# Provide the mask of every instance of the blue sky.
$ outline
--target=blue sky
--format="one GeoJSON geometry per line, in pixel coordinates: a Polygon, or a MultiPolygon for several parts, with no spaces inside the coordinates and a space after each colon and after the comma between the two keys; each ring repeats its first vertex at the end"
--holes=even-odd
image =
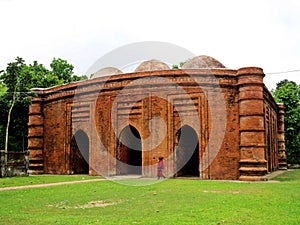
{"type": "Polygon", "coordinates": [[[114,49],[127,44],[143,41],[160,41],[175,44],[191,51],[196,55],[209,55],[220,61],[228,68],[236,69],[247,66],[255,66],[262,67],[266,73],[265,82],[268,88],[275,88],[277,82],[284,79],[292,80],[300,84],[300,72],[276,74],[269,73],[300,69],[300,0],[246,0],[242,1],[234,0],[214,0],[204,1],[200,0],[172,1],[150,0],[152,1],[132,0],[125,1],[117,0],[102,1],[98,0],[0,0],[0,27],[1,31],[0,40],[0,69],[4,69],[7,63],[12,61],[18,56],[23,57],[28,64],[35,60],[48,67],[54,57],[59,57],[67,60],[74,65],[76,74],[85,74],[93,63],[102,56],[114,49]]]}

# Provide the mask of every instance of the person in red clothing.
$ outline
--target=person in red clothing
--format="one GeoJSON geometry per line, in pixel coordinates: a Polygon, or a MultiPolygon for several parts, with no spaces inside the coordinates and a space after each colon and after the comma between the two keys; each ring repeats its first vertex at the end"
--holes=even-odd
{"type": "Polygon", "coordinates": [[[165,178],[164,174],[163,176],[163,171],[164,167],[163,156],[162,158],[160,155],[159,160],[157,167],[157,177],[158,179],[163,178],[165,178]]]}

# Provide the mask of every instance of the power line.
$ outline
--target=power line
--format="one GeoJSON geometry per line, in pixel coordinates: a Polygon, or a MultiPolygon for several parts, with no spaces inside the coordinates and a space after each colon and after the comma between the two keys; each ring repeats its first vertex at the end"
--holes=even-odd
{"type": "Polygon", "coordinates": [[[290,70],[286,71],[276,72],[265,73],[266,75],[281,74],[292,73],[296,72],[300,72],[300,69],[296,69],[294,70],[290,70]]]}
{"type": "Polygon", "coordinates": [[[13,93],[20,94],[31,94],[35,92],[0,92],[0,94],[15,94],[13,93]]]}

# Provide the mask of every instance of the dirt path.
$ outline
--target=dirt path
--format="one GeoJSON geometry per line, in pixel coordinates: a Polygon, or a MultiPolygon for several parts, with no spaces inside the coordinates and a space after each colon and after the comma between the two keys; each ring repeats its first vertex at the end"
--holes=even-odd
{"type": "MultiPolygon", "coordinates": [[[[5,191],[22,189],[39,188],[44,187],[55,186],[64,185],[81,183],[96,182],[106,180],[106,179],[101,178],[99,179],[81,180],[70,181],[64,182],[51,183],[45,184],[38,184],[32,185],[16,186],[6,187],[0,188],[0,191],[5,191]]],[[[272,173],[265,176],[265,177],[268,181],[265,182],[279,182],[270,180],[271,179],[287,171],[288,170],[279,170],[272,173]]],[[[137,179],[141,177],[139,176],[116,176],[111,180],[130,179],[137,179]]],[[[239,181],[228,181],[231,182],[241,182],[239,181]]]]}
{"type": "Polygon", "coordinates": [[[27,185],[21,186],[16,186],[6,187],[0,188],[0,191],[16,190],[21,189],[40,188],[43,187],[56,186],[63,185],[74,184],[81,183],[96,182],[106,180],[104,179],[92,179],[88,180],[79,180],[63,182],[52,183],[44,184],[27,185]]]}

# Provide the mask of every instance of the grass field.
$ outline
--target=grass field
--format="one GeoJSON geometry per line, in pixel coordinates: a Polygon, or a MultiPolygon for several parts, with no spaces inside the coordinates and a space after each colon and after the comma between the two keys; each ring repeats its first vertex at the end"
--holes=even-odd
{"type": "Polygon", "coordinates": [[[95,179],[100,178],[96,176],[84,176],[76,175],[68,176],[48,175],[42,175],[40,176],[32,176],[18,177],[14,177],[4,178],[0,179],[0,188],[14,186],[23,186],[28,185],[43,184],[54,183],[70,181],[84,180],[95,179]]]}
{"type": "MultiPolygon", "coordinates": [[[[226,224],[300,224],[300,170],[293,170],[285,173],[275,178],[278,182],[236,182],[170,179],[153,185],[137,186],[122,185],[111,181],[104,180],[95,182],[74,184],[39,188],[4,191],[0,191],[0,224],[103,224],[226,224]]],[[[8,178],[11,180],[0,179],[1,184],[7,182],[6,186],[15,179],[19,182],[23,179],[27,182],[34,176],[25,178],[8,178]]],[[[49,183],[49,176],[39,176],[39,183],[44,183],[43,179],[49,183]]],[[[69,177],[63,176],[60,181],[67,181],[69,177]]],[[[57,178],[51,178],[55,183],[57,178]]]]}

